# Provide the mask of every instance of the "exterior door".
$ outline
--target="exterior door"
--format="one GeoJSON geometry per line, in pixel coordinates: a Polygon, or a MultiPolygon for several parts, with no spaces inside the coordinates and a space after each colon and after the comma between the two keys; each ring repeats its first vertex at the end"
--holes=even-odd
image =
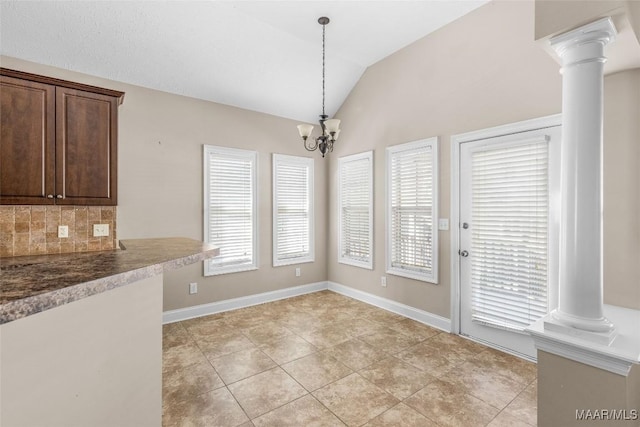
{"type": "Polygon", "coordinates": [[[555,306],[559,210],[559,160],[560,126],[552,127],[463,143],[460,150],[460,329],[462,334],[496,347],[534,359],[536,355],[533,341],[524,330],[527,326],[549,312],[550,308],[555,306]]]}

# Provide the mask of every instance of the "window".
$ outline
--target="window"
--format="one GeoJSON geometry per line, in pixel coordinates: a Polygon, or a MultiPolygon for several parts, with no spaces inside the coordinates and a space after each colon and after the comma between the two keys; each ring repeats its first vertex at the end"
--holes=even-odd
{"type": "Polygon", "coordinates": [[[204,145],[204,241],[220,247],[220,255],[205,262],[205,275],[213,275],[257,269],[257,194],[256,189],[257,153],[252,151],[204,145]]]}
{"type": "Polygon", "coordinates": [[[338,262],[365,268],[373,269],[373,151],[338,158],[339,184],[338,188],[339,194],[338,198],[339,208],[339,243],[338,262]]]}
{"type": "Polygon", "coordinates": [[[387,148],[387,273],[433,283],[437,283],[438,250],[437,233],[437,157],[437,137],[387,148]]]}
{"type": "Polygon", "coordinates": [[[273,154],[273,265],[277,266],[294,264],[314,261],[313,183],[314,171],[314,160],[310,158],[273,154]]]}

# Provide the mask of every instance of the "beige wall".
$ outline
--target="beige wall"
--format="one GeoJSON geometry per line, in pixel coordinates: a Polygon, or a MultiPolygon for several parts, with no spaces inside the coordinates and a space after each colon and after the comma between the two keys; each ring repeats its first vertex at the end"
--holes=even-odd
{"type": "Polygon", "coordinates": [[[568,30],[588,23],[600,17],[622,14],[632,1],[622,0],[536,0],[535,3],[535,38],[536,40],[561,33],[568,30]]]}
{"type": "Polygon", "coordinates": [[[119,108],[119,202],[117,214],[119,239],[180,236],[198,239],[203,239],[203,204],[202,145],[207,144],[256,150],[259,154],[259,270],[204,278],[202,262],[165,275],[164,310],[180,308],[326,280],[326,210],[327,198],[325,161],[316,153],[309,153],[303,148],[294,121],[94,77],[6,57],[0,57],[0,66],[126,91],[124,102],[119,108]],[[295,277],[295,266],[272,267],[272,246],[271,153],[306,156],[315,158],[315,188],[316,220],[315,263],[296,265],[302,268],[302,277],[295,277]],[[199,282],[199,294],[188,295],[189,282],[199,282]]]}
{"type": "Polygon", "coordinates": [[[632,410],[640,411],[640,365],[634,365],[628,376],[622,376],[542,351],[538,351],[538,427],[601,426],[640,426],[640,419],[630,420],[626,422],[618,420],[609,422],[602,420],[588,421],[576,419],[576,410],[627,410],[628,417],[633,418],[632,410]]]}
{"type": "Polygon", "coordinates": [[[604,131],[604,293],[605,303],[632,308],[640,309],[640,113],[640,68],[610,75],[605,78],[604,131]]]}
{"type": "Polygon", "coordinates": [[[114,427],[160,426],[162,414],[162,276],[156,276],[27,317],[0,326],[0,390],[2,406],[0,413],[0,425],[8,427],[33,427],[37,426],[60,427],[114,427]]]}
{"type": "Polygon", "coordinates": [[[337,263],[337,222],[331,220],[328,258],[329,280],[400,302],[445,317],[450,316],[450,236],[448,230],[439,233],[439,285],[388,275],[386,288],[380,287],[380,276],[385,275],[385,217],[384,212],[385,147],[433,136],[440,136],[440,164],[439,202],[440,218],[450,218],[450,136],[456,134],[538,117],[559,113],[561,108],[561,80],[556,62],[537,46],[533,40],[534,2],[492,2],[480,8],[372,66],[364,74],[336,116],[343,120],[343,130],[330,164],[330,218],[336,218],[337,172],[337,157],[374,149],[374,242],[374,271],[337,263]]]}

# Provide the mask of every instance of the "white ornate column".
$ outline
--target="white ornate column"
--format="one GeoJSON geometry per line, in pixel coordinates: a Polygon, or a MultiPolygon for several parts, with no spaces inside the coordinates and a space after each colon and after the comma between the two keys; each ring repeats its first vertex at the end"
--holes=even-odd
{"type": "Polygon", "coordinates": [[[563,91],[562,96],[561,205],[560,248],[559,307],[552,314],[552,318],[558,322],[545,322],[545,328],[560,331],[565,326],[581,330],[602,333],[601,341],[611,341],[614,336],[614,325],[603,316],[603,206],[602,163],[603,141],[603,68],[606,61],[603,48],[616,37],[616,30],[610,18],[605,18],[553,38],[550,43],[562,60],[563,91]]]}

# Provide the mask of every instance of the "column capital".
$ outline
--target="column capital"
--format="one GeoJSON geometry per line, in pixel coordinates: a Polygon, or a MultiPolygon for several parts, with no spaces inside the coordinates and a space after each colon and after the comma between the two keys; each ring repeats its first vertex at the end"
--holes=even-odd
{"type": "Polygon", "coordinates": [[[609,43],[614,41],[617,35],[617,31],[611,17],[606,17],[551,38],[550,43],[551,46],[561,58],[568,49],[590,43],[597,42],[604,46],[609,43]]]}

